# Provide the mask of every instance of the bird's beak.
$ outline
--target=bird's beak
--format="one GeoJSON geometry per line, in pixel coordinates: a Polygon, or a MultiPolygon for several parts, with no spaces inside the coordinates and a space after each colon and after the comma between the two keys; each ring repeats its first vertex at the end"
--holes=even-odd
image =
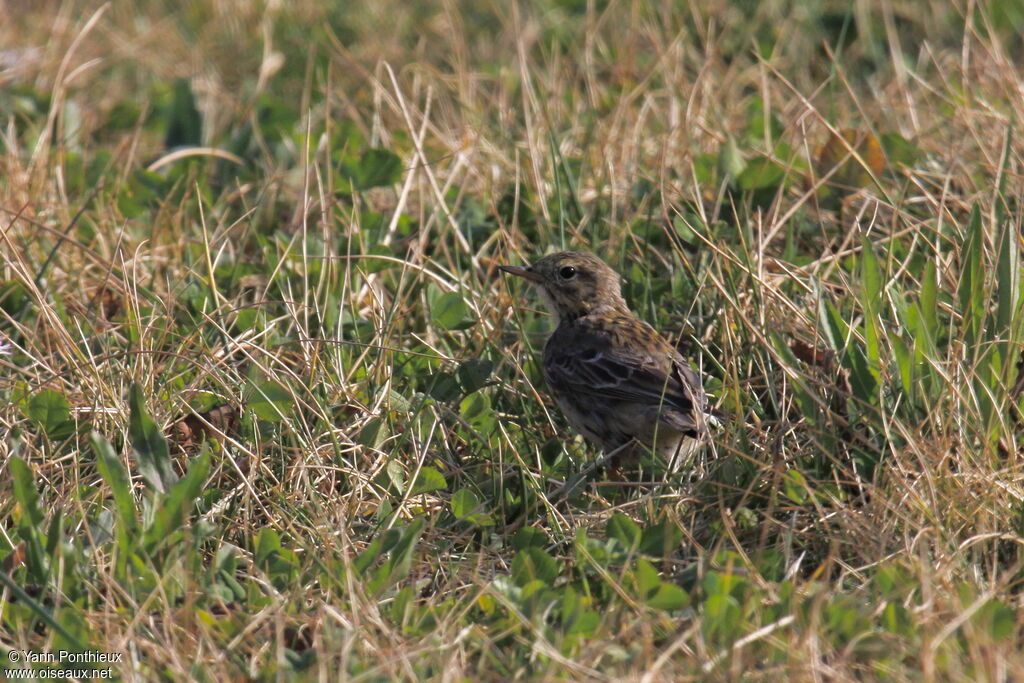
{"type": "Polygon", "coordinates": [[[504,272],[526,279],[531,282],[538,283],[543,282],[543,277],[538,273],[529,268],[503,265],[498,268],[504,272]]]}

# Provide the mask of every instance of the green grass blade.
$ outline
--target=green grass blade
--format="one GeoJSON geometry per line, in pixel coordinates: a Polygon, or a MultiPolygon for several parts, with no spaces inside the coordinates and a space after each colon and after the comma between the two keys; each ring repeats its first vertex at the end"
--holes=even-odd
{"type": "Polygon", "coordinates": [[[968,227],[961,251],[961,271],[958,289],[959,310],[962,317],[961,326],[962,335],[970,353],[979,338],[985,311],[984,290],[984,265],[983,261],[984,227],[980,207],[976,204],[972,209],[968,227]]]}

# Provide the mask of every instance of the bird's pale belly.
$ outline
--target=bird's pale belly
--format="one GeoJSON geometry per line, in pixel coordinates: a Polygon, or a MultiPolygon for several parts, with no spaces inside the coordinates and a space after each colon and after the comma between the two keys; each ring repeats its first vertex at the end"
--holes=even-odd
{"type": "MultiPolygon", "coordinates": [[[[658,421],[658,408],[635,403],[621,402],[600,407],[585,396],[557,396],[557,402],[570,424],[589,441],[607,453],[633,442],[644,448],[652,448],[674,472],[683,463],[687,461],[698,445],[697,441],[658,421]]],[[[627,448],[619,460],[621,464],[628,465],[642,457],[642,450],[627,448]]]]}

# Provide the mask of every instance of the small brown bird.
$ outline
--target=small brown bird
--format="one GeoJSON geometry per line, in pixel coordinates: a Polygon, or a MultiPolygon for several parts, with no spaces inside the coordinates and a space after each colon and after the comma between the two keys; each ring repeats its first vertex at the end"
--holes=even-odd
{"type": "Polygon", "coordinates": [[[542,369],[550,389],[570,424],[607,453],[613,470],[634,464],[651,448],[663,459],[669,471],[678,470],[707,435],[707,401],[700,379],[671,344],[650,325],[633,316],[621,294],[621,280],[617,273],[594,255],[576,252],[561,252],[544,257],[530,267],[500,266],[501,271],[524,278],[537,286],[546,305],[558,319],[558,326],[545,344],[542,369]]]}

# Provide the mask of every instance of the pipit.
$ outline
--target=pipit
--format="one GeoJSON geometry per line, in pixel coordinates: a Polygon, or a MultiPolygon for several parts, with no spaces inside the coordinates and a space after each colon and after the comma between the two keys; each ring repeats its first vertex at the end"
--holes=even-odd
{"type": "Polygon", "coordinates": [[[636,465],[645,452],[654,452],[671,472],[687,461],[707,433],[707,400],[700,379],[674,347],[650,325],[634,316],[622,297],[620,276],[596,256],[577,252],[561,252],[544,257],[530,267],[500,266],[501,271],[523,278],[536,285],[544,302],[559,322],[543,351],[543,371],[547,384],[570,424],[592,443],[604,451],[613,472],[636,465]]]}

